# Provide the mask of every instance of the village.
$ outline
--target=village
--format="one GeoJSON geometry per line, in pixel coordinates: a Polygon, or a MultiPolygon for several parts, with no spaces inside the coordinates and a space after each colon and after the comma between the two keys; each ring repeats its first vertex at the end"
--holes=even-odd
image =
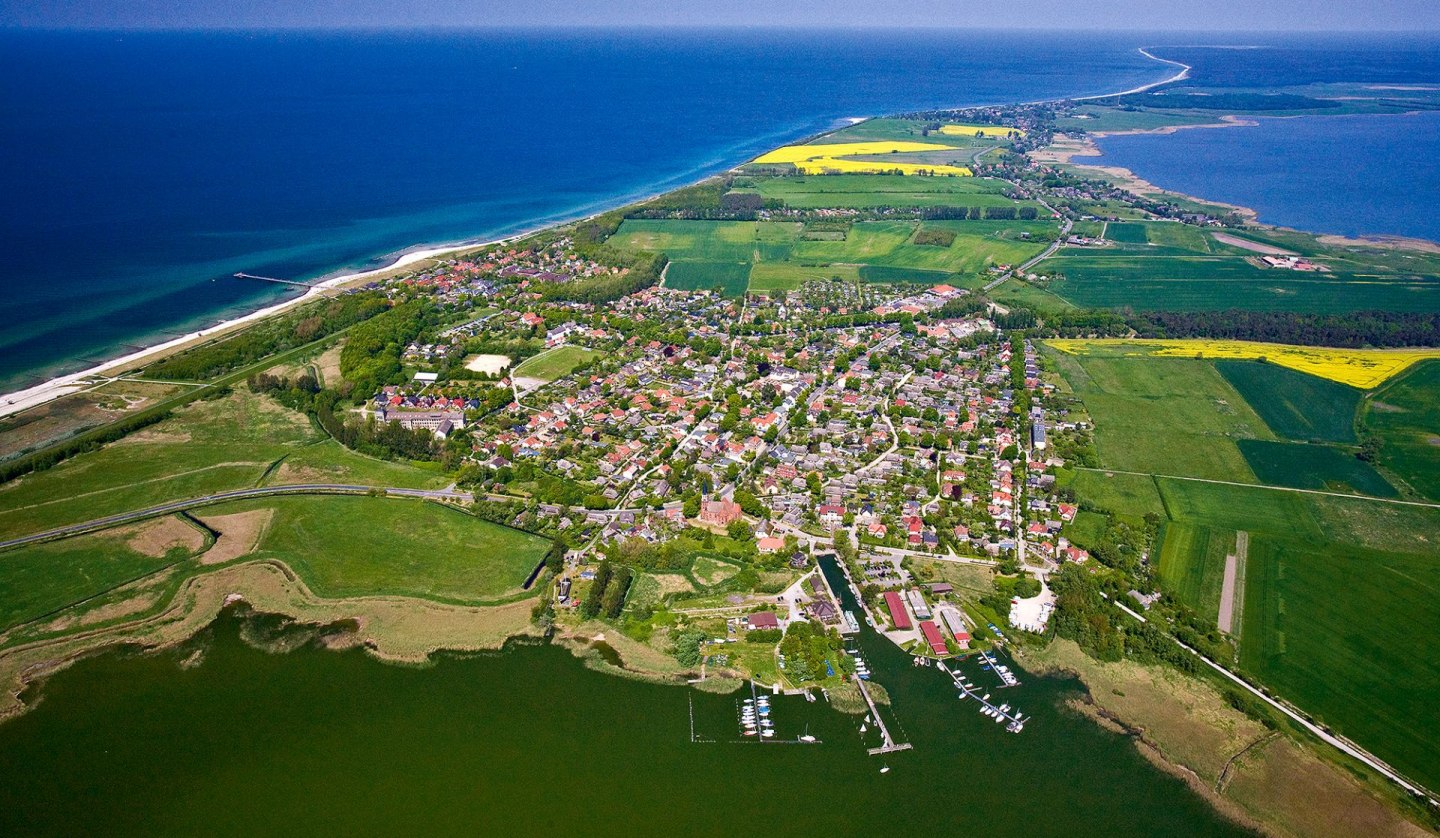
{"type": "Polygon", "coordinates": [[[1039,368],[1033,345],[1004,336],[987,311],[957,287],[810,282],[793,291],[730,299],[711,293],[649,287],[602,307],[546,300],[535,287],[566,280],[542,271],[572,265],[561,249],[464,262],[489,268],[433,271],[429,290],[461,310],[485,312],[405,350],[413,383],[384,387],[366,406],[375,419],[448,437],[463,430],[468,452],[460,483],[473,488],[487,518],[560,538],[569,548],[552,591],[559,626],[598,616],[620,620],[638,636],[688,637],[704,672],[731,673],[792,690],[856,678],[848,656],[813,654],[787,638],[838,637],[868,622],[915,657],[942,658],[1004,644],[1006,629],[1043,633],[1056,602],[1044,579],[1064,562],[1086,563],[1090,556],[1060,533],[1078,510],[1056,487],[1056,438],[1085,445],[1086,419],[1072,416],[1039,368]],[[817,557],[837,555],[859,596],[861,614],[847,613],[817,567],[817,557]],[[953,569],[1002,580],[1003,604],[947,581],[953,569]],[[675,588],[638,606],[641,576],[675,588]],[[599,610],[597,580],[631,587],[599,610]],[[500,361],[479,375],[453,376],[480,357],[500,361]],[[602,563],[627,567],[620,583],[598,572],[602,563]],[[568,352],[573,361],[539,370],[568,352]]]}

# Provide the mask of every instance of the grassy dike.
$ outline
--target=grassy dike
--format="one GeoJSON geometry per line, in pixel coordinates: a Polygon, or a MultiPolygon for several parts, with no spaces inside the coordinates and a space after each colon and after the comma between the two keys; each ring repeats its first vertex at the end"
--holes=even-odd
{"type": "Polygon", "coordinates": [[[1385,783],[1287,731],[1282,724],[1273,729],[1235,708],[1216,682],[1186,675],[1171,667],[1123,661],[1110,663],[1095,660],[1070,641],[1057,639],[1044,648],[1028,648],[1016,657],[1026,669],[1043,674],[1072,673],[1082,681],[1089,693],[1071,700],[1070,707],[1111,730],[1131,738],[1139,752],[1159,768],[1178,777],[1230,819],[1266,834],[1290,836],[1340,835],[1417,836],[1429,834],[1404,814],[1423,822],[1427,815],[1385,783]]]}

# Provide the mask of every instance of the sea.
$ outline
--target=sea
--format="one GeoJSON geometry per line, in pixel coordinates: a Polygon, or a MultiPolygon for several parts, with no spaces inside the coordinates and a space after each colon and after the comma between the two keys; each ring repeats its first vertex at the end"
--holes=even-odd
{"type": "Polygon", "coordinates": [[[1105,93],[1163,79],[1174,69],[1139,55],[1135,36],[906,31],[668,30],[337,32],[0,32],[0,300],[0,391],[7,392],[259,308],[295,293],[294,287],[232,277],[237,272],[302,281],[374,266],[422,245],[487,240],[598,211],[724,170],[779,144],[823,130],[851,117],[930,107],[1008,102],[1105,93]]]}
{"type": "MultiPolygon", "coordinates": [[[[1141,134],[1109,136],[1096,141],[1104,155],[1095,162],[1127,168],[1165,189],[1254,209],[1260,222],[1326,234],[1400,236],[1440,241],[1440,214],[1434,211],[1434,196],[1440,193],[1440,112],[1430,111],[1389,115],[1351,115],[1258,118],[1254,126],[1180,131],[1172,135],[1141,134]]],[[[1334,38],[1275,48],[1177,47],[1153,49],[1155,55],[1195,66],[1190,84],[1219,89],[1270,84],[1353,82],[1379,86],[1440,87],[1440,41],[1409,37],[1380,51],[1372,40],[1334,38]]]]}

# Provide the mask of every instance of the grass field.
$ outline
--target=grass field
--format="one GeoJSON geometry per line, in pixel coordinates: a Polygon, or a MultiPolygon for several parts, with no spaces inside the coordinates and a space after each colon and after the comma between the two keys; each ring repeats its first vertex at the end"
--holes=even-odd
{"type": "Polygon", "coordinates": [[[1418,364],[1374,393],[1363,408],[1362,425],[1381,439],[1380,465],[1391,475],[1422,497],[1440,501],[1440,361],[1431,360],[1418,364]]]}
{"type": "Polygon", "coordinates": [[[0,486],[0,537],[19,535],[224,489],[253,486],[274,461],[320,439],[306,418],[266,398],[239,391],[224,399],[194,402],[177,411],[175,416],[95,451],[75,456],[50,469],[35,473],[0,486]]]}
{"type": "Polygon", "coordinates": [[[1191,522],[1176,521],[1165,524],[1160,541],[1158,571],[1162,586],[1199,613],[1213,620],[1217,618],[1222,587],[1225,558],[1235,549],[1236,535],[1235,531],[1201,525],[1191,522]]]}
{"type": "Polygon", "coordinates": [[[1207,362],[1178,359],[1163,361],[1144,357],[1080,356],[1072,363],[1061,363],[1061,369],[1073,391],[1082,398],[1095,423],[1095,442],[1103,467],[1132,471],[1253,482],[1255,478],[1234,440],[1269,436],[1269,432],[1242,397],[1207,362]]]}
{"type": "Polygon", "coordinates": [[[1119,473],[1106,473],[1098,471],[1081,471],[1076,473],[1069,484],[1077,496],[1098,508],[1133,521],[1143,518],[1146,514],[1165,515],[1166,510],[1154,480],[1151,476],[1119,473]]]}
{"type": "Polygon", "coordinates": [[[1244,639],[1240,649],[1241,667],[1344,735],[1350,736],[1401,771],[1432,788],[1440,785],[1440,726],[1432,724],[1434,695],[1440,694],[1440,659],[1430,652],[1429,630],[1440,622],[1440,560],[1437,556],[1393,553],[1334,543],[1319,551],[1310,543],[1272,537],[1252,538],[1247,567],[1244,639]]]}
{"type": "MultiPolygon", "coordinates": [[[[624,222],[619,229],[608,241],[610,245],[630,250],[647,250],[665,253],[670,259],[679,261],[748,262],[755,258],[759,235],[756,221],[709,221],[629,219],[624,222]]],[[[798,225],[778,225],[798,233],[798,225]]]]}
{"type": "Polygon", "coordinates": [[[1356,441],[1355,424],[1362,394],[1360,390],[1346,385],[1272,364],[1254,361],[1222,360],[1215,362],[1216,369],[1251,405],[1275,434],[1291,440],[1351,443],[1356,441]]]}
{"type": "Polygon", "coordinates": [[[666,269],[666,287],[684,290],[718,290],[724,295],[730,297],[742,297],[748,287],[751,264],[747,262],[709,262],[671,261],[666,269]]]}
{"type": "Polygon", "coordinates": [[[1363,494],[1379,497],[1396,497],[1399,493],[1373,467],[1355,457],[1353,453],[1325,445],[1261,440],[1239,440],[1238,445],[1247,462],[1261,482],[1272,485],[1363,494]]]}
{"type": "Polygon", "coordinates": [[[1142,254],[1121,251],[1109,256],[1068,250],[1046,265],[1064,276],[1053,287],[1054,292],[1080,306],[1108,308],[1130,307],[1139,310],[1203,311],[1236,308],[1260,311],[1292,311],[1314,313],[1342,313],[1361,310],[1440,312],[1440,281],[1433,277],[1380,274],[1370,271],[1336,271],[1333,275],[1257,268],[1239,256],[1204,256],[1157,252],[1142,254]]]}
{"type": "MultiPolygon", "coordinates": [[[[80,536],[62,541],[28,546],[0,553],[0,631],[28,622],[131,581],[158,571],[194,555],[198,550],[182,544],[145,550],[138,535],[154,525],[140,525],[80,536]]],[[[172,526],[189,527],[175,519],[161,519],[172,526]]],[[[195,540],[199,541],[199,531],[194,531],[195,540]]]]}
{"type": "Polygon", "coordinates": [[[274,516],[254,555],[281,560],[297,572],[318,595],[325,597],[376,595],[416,596],[466,604],[494,601],[517,592],[550,546],[544,539],[485,521],[442,505],[421,501],[351,497],[264,499],[214,507],[207,512],[214,516],[265,508],[275,509],[274,516]]]}
{"type": "Polygon", "coordinates": [[[748,288],[753,291],[786,291],[798,289],[807,281],[816,280],[829,280],[837,278],[847,282],[857,282],[861,280],[861,267],[853,265],[833,265],[819,266],[794,263],[777,263],[764,262],[751,265],[748,288]]]}
{"type": "Polygon", "coordinates": [[[532,378],[547,381],[552,381],[570,374],[580,365],[603,354],[587,348],[568,345],[561,345],[534,356],[521,363],[514,371],[514,377],[532,378]]]}

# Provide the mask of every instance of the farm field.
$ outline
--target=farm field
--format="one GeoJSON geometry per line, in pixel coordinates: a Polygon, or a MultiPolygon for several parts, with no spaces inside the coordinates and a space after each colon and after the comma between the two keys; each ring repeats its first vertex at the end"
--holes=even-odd
{"type": "Polygon", "coordinates": [[[844,208],[962,206],[966,207],[1033,206],[1043,210],[1037,202],[1013,201],[1003,195],[1009,186],[1001,181],[983,177],[961,178],[914,177],[890,175],[828,175],[815,176],[767,178],[757,180],[753,189],[766,197],[782,200],[789,208],[806,209],[821,207],[844,208]]]}
{"type": "Polygon", "coordinates": [[[547,540],[494,524],[440,504],[424,501],[357,497],[272,498],[221,505],[207,510],[208,515],[226,515],[258,509],[274,509],[273,518],[253,556],[278,559],[297,572],[317,595],[330,598],[372,595],[413,596],[466,604],[492,602],[517,593],[550,546],[547,540]]]}
{"type": "Polygon", "coordinates": [[[741,297],[747,291],[752,265],[747,262],[719,262],[673,261],[667,265],[665,283],[666,287],[684,290],[719,290],[722,295],[730,297],[741,297]]]}
{"type": "Polygon", "coordinates": [[[1356,443],[1355,422],[1362,395],[1358,389],[1313,375],[1302,373],[1274,364],[1255,361],[1223,360],[1214,362],[1216,369],[1251,405],[1276,435],[1290,440],[1356,443]]]}
{"type": "Polygon", "coordinates": [[[1398,497],[1398,492],[1373,467],[1357,458],[1351,452],[1320,444],[1269,441],[1265,440],[1239,440],[1238,445],[1247,462],[1261,482],[1272,485],[1363,494],[1379,497],[1398,497]]]}
{"type": "Polygon", "coordinates": [[[582,347],[567,345],[561,345],[534,356],[521,363],[514,371],[514,377],[531,378],[549,382],[570,374],[577,367],[601,354],[597,351],[582,347]]]}
{"type": "Polygon", "coordinates": [[[1376,309],[1407,312],[1440,311],[1440,278],[1338,270],[1333,275],[1258,268],[1238,256],[1214,256],[1117,253],[1103,256],[1070,248],[1046,265],[1064,276],[1051,287],[1055,293],[1080,306],[1106,308],[1130,307],[1139,310],[1205,311],[1237,308],[1259,311],[1292,311],[1310,313],[1339,313],[1376,309]]]}
{"type": "Polygon", "coordinates": [[[1361,422],[1366,430],[1377,435],[1381,442],[1379,463],[1387,472],[1419,495],[1434,501],[1440,501],[1440,361],[1431,360],[1416,365],[1375,392],[1365,403],[1361,422]]]}
{"type": "Polygon", "coordinates": [[[1256,479],[1235,441],[1246,438],[1269,438],[1269,431],[1241,396],[1205,361],[1182,359],[1163,361],[1148,358],[1086,355],[1060,367],[1073,391],[1082,399],[1095,424],[1095,442],[1103,467],[1131,471],[1252,482],[1256,479]]]}
{"type": "Polygon", "coordinates": [[[1440,660],[1430,653],[1425,628],[1440,623],[1440,587],[1436,556],[1387,552],[1344,544],[1329,544],[1319,550],[1311,543],[1266,536],[1252,539],[1247,564],[1243,639],[1240,645],[1240,666],[1342,734],[1353,737],[1402,772],[1431,787],[1440,784],[1440,727],[1424,722],[1433,717],[1432,697],[1440,692],[1440,660]]]}
{"type": "MultiPolygon", "coordinates": [[[[801,225],[795,223],[626,220],[609,242],[618,247],[663,251],[671,260],[666,273],[666,287],[704,291],[718,287],[728,296],[741,296],[750,286],[759,291],[789,290],[812,278],[853,277],[872,282],[907,282],[971,284],[994,264],[1017,264],[1041,252],[1054,235],[1053,224],[1043,221],[878,221],[854,223],[846,232],[835,231],[833,239],[801,239],[801,225]],[[915,235],[923,227],[953,236],[947,246],[915,244],[915,235]]],[[[523,363],[515,374],[528,376],[523,363]]]]}
{"type": "Polygon", "coordinates": [[[1165,525],[1160,540],[1158,571],[1162,586],[1200,614],[1214,620],[1218,614],[1226,556],[1234,551],[1236,543],[1236,531],[1175,520],[1165,525]]]}
{"type": "Polygon", "coordinates": [[[782,146],[758,157],[752,162],[757,165],[789,164],[807,174],[817,174],[829,171],[847,173],[877,173],[898,171],[905,175],[913,175],[923,172],[952,176],[968,177],[973,173],[968,167],[953,165],[947,161],[956,155],[955,147],[945,144],[907,140],[877,140],[850,142],[836,142],[832,136],[808,145],[782,146]],[[924,162],[905,162],[873,159],[880,155],[910,154],[939,152],[944,158],[938,157],[932,161],[927,157],[924,162]]]}
{"type": "Polygon", "coordinates": [[[1278,365],[1363,389],[1374,388],[1418,362],[1440,357],[1440,349],[1341,349],[1231,340],[1185,339],[1170,340],[1152,339],[1097,339],[1089,340],[1051,339],[1045,344],[1067,354],[1083,356],[1134,357],[1150,356],[1217,360],[1228,359],[1263,359],[1278,365]]]}

